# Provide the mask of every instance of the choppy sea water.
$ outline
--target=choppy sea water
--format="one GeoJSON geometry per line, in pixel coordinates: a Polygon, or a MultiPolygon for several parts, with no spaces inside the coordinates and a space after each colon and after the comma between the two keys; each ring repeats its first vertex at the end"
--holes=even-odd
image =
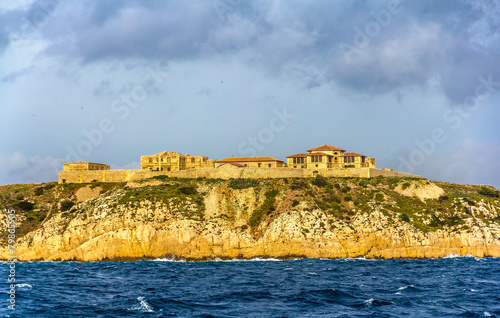
{"type": "Polygon", "coordinates": [[[0,313],[2,317],[207,317],[454,317],[500,317],[500,258],[451,257],[443,259],[415,260],[367,260],[361,259],[276,261],[268,260],[194,262],[175,262],[162,259],[153,261],[89,263],[69,262],[37,262],[16,264],[16,311],[8,309],[8,265],[4,263],[0,268],[0,277],[3,281],[0,299],[0,313]]]}

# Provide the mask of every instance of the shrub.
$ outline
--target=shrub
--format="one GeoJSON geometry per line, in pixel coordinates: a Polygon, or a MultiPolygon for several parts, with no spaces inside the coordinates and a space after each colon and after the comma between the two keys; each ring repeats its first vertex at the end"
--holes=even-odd
{"type": "Polygon", "coordinates": [[[318,187],[322,187],[326,186],[327,182],[327,179],[324,177],[318,174],[312,182],[312,184],[318,186],[318,187]]]}
{"type": "Polygon", "coordinates": [[[336,189],[340,189],[341,187],[339,183],[335,183],[334,186],[336,189]]]}
{"type": "Polygon", "coordinates": [[[279,191],[275,189],[274,190],[270,190],[265,193],[265,199],[261,206],[259,208],[255,209],[250,218],[248,223],[252,226],[257,226],[260,222],[263,216],[269,214],[275,210],[275,203],[276,197],[279,193],[279,191]]]}
{"type": "Polygon", "coordinates": [[[381,193],[377,193],[374,198],[375,198],[375,201],[380,202],[382,202],[384,199],[384,195],[381,193]]]}
{"type": "Polygon", "coordinates": [[[341,202],[341,198],[334,193],[330,193],[329,195],[324,197],[324,201],[325,201],[329,203],[334,202],[339,203],[341,202]]]}
{"type": "Polygon", "coordinates": [[[408,188],[408,186],[409,188],[411,184],[409,182],[405,182],[404,184],[403,182],[402,189],[403,190],[404,190],[408,188]]]}
{"type": "Polygon", "coordinates": [[[351,188],[347,186],[343,188],[342,188],[341,192],[343,193],[347,193],[351,191],[351,188]]]}
{"type": "Polygon", "coordinates": [[[441,196],[438,198],[438,201],[442,203],[446,201],[448,201],[449,197],[445,195],[441,196]]]}
{"type": "Polygon", "coordinates": [[[294,190],[300,190],[307,189],[308,187],[306,183],[303,182],[305,181],[298,179],[300,180],[294,180],[294,181],[291,186],[291,189],[294,190]]]}
{"type": "Polygon", "coordinates": [[[182,193],[188,195],[196,194],[198,193],[196,189],[192,186],[181,186],[177,189],[182,193]]]}
{"type": "Polygon", "coordinates": [[[38,188],[36,188],[34,192],[35,195],[38,196],[42,195],[44,192],[44,188],[40,187],[38,188]]]}
{"type": "Polygon", "coordinates": [[[26,201],[20,201],[15,204],[16,207],[25,212],[27,212],[33,210],[34,204],[30,202],[26,201]]]}
{"type": "Polygon", "coordinates": [[[482,186],[480,190],[477,192],[481,195],[487,196],[490,197],[500,197],[500,192],[496,190],[494,190],[484,186],[482,186]]]}
{"type": "Polygon", "coordinates": [[[353,200],[352,196],[348,195],[344,197],[344,201],[348,202],[353,200]]]}
{"type": "Polygon", "coordinates": [[[318,206],[321,210],[328,210],[329,206],[326,202],[321,200],[317,200],[316,202],[318,206]]]}
{"type": "Polygon", "coordinates": [[[293,207],[297,206],[300,202],[299,201],[295,199],[294,201],[293,199],[292,206],[293,207]]]}
{"type": "Polygon", "coordinates": [[[20,194],[16,196],[16,200],[19,200],[20,201],[24,199],[24,196],[20,194]]]}
{"type": "Polygon", "coordinates": [[[65,200],[60,203],[60,209],[62,212],[70,210],[75,204],[75,203],[69,200],[65,200]]]}
{"type": "Polygon", "coordinates": [[[156,175],[158,176],[154,176],[149,179],[161,180],[164,181],[169,179],[169,176],[167,175],[156,175]]]}
{"type": "Polygon", "coordinates": [[[240,179],[232,179],[229,186],[234,189],[244,189],[252,187],[256,187],[259,185],[259,181],[256,179],[238,178],[240,179]]]}
{"type": "Polygon", "coordinates": [[[405,222],[410,222],[410,219],[407,214],[403,213],[401,216],[401,220],[405,222]]]}

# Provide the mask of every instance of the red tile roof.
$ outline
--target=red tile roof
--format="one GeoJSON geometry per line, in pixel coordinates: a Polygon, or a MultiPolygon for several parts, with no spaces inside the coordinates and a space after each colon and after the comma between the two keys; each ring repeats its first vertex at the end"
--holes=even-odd
{"type": "Polygon", "coordinates": [[[240,167],[245,167],[247,166],[237,163],[230,162],[227,164],[235,165],[233,166],[240,167]]]}
{"type": "Polygon", "coordinates": [[[274,158],[266,156],[261,156],[263,157],[232,157],[219,160],[215,161],[215,162],[219,163],[228,162],[228,163],[235,162],[255,162],[272,161],[276,161],[283,162],[283,160],[281,160],[274,158]]]}
{"type": "Polygon", "coordinates": [[[322,156],[332,156],[332,155],[325,153],[317,152],[313,152],[315,153],[310,153],[307,155],[322,156]]]}
{"type": "Polygon", "coordinates": [[[308,154],[304,153],[300,153],[300,154],[291,155],[286,157],[287,158],[304,157],[307,157],[308,154]]]}
{"type": "Polygon", "coordinates": [[[364,155],[352,152],[347,152],[349,153],[343,153],[342,156],[356,156],[367,157],[364,155]]]}
{"type": "Polygon", "coordinates": [[[319,151],[323,150],[338,151],[345,151],[345,150],[340,148],[325,144],[325,145],[320,146],[312,148],[307,150],[308,152],[311,151],[319,151]]]}

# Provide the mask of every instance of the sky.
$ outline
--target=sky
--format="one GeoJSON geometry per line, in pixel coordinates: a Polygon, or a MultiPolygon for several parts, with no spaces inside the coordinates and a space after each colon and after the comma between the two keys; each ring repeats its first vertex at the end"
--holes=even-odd
{"type": "Polygon", "coordinates": [[[86,161],[110,164],[113,169],[139,169],[140,157],[168,150],[219,159],[234,156],[271,156],[281,159],[319,145],[328,144],[375,158],[377,167],[417,174],[432,180],[471,184],[488,184],[500,189],[500,1],[420,1],[240,0],[142,1],[126,0],[1,0],[0,6],[0,184],[55,181],[65,161],[86,161]]]}

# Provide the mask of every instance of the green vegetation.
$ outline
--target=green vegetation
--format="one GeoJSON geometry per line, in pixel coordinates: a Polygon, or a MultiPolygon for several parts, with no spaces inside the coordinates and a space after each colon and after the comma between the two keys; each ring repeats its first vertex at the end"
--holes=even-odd
{"type": "Polygon", "coordinates": [[[197,191],[195,185],[190,183],[185,184],[183,179],[168,184],[153,186],[148,186],[141,188],[127,190],[124,196],[119,200],[119,204],[122,204],[135,207],[144,201],[149,201],[155,203],[159,202],[165,204],[173,211],[178,211],[183,216],[189,219],[200,220],[204,218],[204,210],[205,208],[203,195],[197,191]]]}
{"type": "Polygon", "coordinates": [[[169,176],[167,175],[156,175],[158,176],[154,176],[149,179],[157,180],[161,180],[163,181],[170,180],[169,176]]]}
{"type": "Polygon", "coordinates": [[[429,181],[420,179],[404,178],[328,178],[318,175],[312,178],[248,179],[243,178],[227,180],[217,179],[177,179],[162,175],[151,179],[161,181],[159,185],[142,184],[137,187],[126,187],[126,183],[108,183],[98,182],[82,184],[61,184],[51,183],[40,185],[18,185],[0,186],[0,202],[2,206],[15,208],[19,216],[24,215],[23,222],[18,228],[19,237],[38,228],[44,220],[60,213],[66,218],[83,217],[87,212],[75,208],[75,193],[82,187],[98,188],[108,196],[114,191],[121,189],[111,206],[125,205],[132,208],[132,216],[140,206],[154,209],[167,207],[175,217],[200,221],[205,218],[205,193],[200,193],[221,184],[220,193],[226,197],[218,202],[228,211],[221,215],[229,221],[234,221],[238,208],[243,216],[248,216],[248,225],[252,227],[252,233],[260,235],[257,227],[263,220],[270,221],[281,213],[296,210],[299,206],[307,211],[318,209],[323,210],[327,218],[323,222],[327,228],[339,221],[348,223],[358,216],[364,215],[368,216],[376,210],[383,214],[389,224],[404,222],[421,231],[427,232],[439,230],[453,231],[467,229],[467,219],[485,223],[500,222],[498,214],[485,212],[483,207],[500,209],[499,191],[491,187],[485,186],[459,185],[450,183],[434,182],[445,191],[439,198],[422,201],[416,197],[403,196],[393,190],[400,185],[404,190],[412,185],[416,188],[425,186],[429,181]],[[255,209],[250,208],[247,196],[239,196],[240,191],[231,191],[252,188],[254,193],[265,198],[255,209]],[[278,200],[280,193],[283,200],[278,200]]]}
{"type": "Polygon", "coordinates": [[[260,183],[259,184],[259,180],[255,179],[252,179],[241,178],[237,179],[231,179],[229,186],[234,189],[244,189],[252,187],[258,187],[260,183]]]}
{"type": "Polygon", "coordinates": [[[384,195],[381,193],[376,193],[374,199],[376,200],[374,201],[380,202],[384,201],[384,195]]]}
{"type": "Polygon", "coordinates": [[[401,221],[402,220],[405,222],[409,223],[410,221],[410,219],[406,213],[402,213],[400,217],[401,217],[401,221]]]}
{"type": "Polygon", "coordinates": [[[310,188],[310,187],[307,180],[305,180],[302,178],[294,178],[291,188],[293,190],[305,190],[310,188]]]}
{"type": "Polygon", "coordinates": [[[275,209],[275,205],[276,197],[279,193],[279,191],[275,189],[271,190],[270,190],[265,193],[265,199],[261,206],[254,210],[249,220],[249,224],[254,227],[257,226],[260,222],[263,216],[271,214],[275,209]]]}
{"type": "Polygon", "coordinates": [[[32,211],[35,205],[36,204],[26,201],[20,201],[16,203],[15,203],[14,207],[15,207],[19,210],[26,212],[32,211]]]}
{"type": "Polygon", "coordinates": [[[75,203],[69,200],[62,200],[60,204],[60,211],[62,212],[70,210],[75,204],[75,203]]]}
{"type": "Polygon", "coordinates": [[[327,184],[327,179],[324,177],[320,175],[315,175],[317,176],[313,179],[312,184],[316,186],[321,188],[326,186],[327,184]]]}
{"type": "Polygon", "coordinates": [[[486,187],[484,186],[482,186],[480,190],[477,192],[481,195],[483,195],[489,197],[500,197],[500,193],[498,190],[494,190],[486,187]]]}

